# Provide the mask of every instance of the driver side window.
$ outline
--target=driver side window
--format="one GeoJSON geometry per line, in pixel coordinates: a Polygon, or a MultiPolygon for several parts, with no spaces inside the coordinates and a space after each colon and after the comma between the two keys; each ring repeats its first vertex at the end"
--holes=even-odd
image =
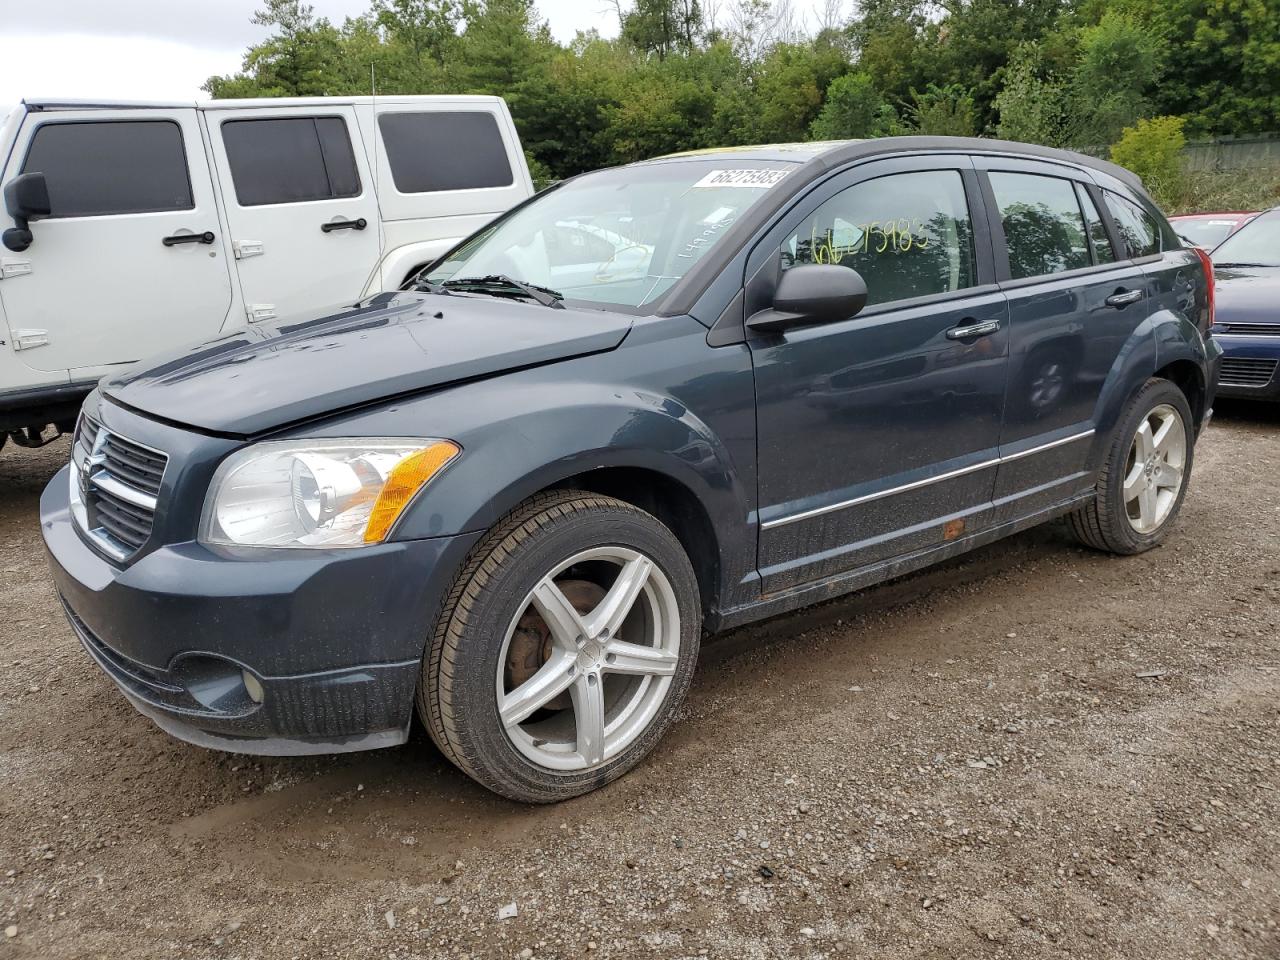
{"type": "Polygon", "coordinates": [[[857,270],[867,284],[869,305],[956,291],[976,285],[972,226],[961,174],[954,169],[893,174],[856,184],[828,199],[782,244],[782,269],[805,263],[836,264],[857,270]]]}

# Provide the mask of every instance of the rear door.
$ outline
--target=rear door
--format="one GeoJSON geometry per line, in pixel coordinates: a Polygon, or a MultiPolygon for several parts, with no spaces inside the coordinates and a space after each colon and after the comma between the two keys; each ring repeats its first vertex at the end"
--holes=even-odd
{"type": "Polygon", "coordinates": [[[1017,158],[981,157],[974,159],[982,173],[994,244],[996,271],[1010,308],[1010,370],[1000,451],[1002,458],[996,486],[997,520],[1013,519],[1060,502],[1091,482],[1087,468],[1101,388],[1133,333],[1146,317],[1146,278],[1140,265],[1116,250],[1097,187],[1088,175],[1072,167],[1017,158]]]}
{"type": "Polygon", "coordinates": [[[23,252],[3,251],[3,279],[0,283],[10,330],[9,342],[23,364],[39,372],[69,372],[72,380],[95,378],[113,366],[220,332],[231,305],[232,286],[208,167],[195,109],[151,108],[134,110],[56,110],[28,113],[2,176],[5,184],[21,173],[44,173],[53,214],[32,224],[33,243],[23,252]]]}
{"type": "Polygon", "coordinates": [[[351,106],[326,106],[318,108],[211,110],[205,114],[227,216],[248,321],[287,320],[357,299],[377,266],[381,247],[381,227],[376,193],[351,106]]]}

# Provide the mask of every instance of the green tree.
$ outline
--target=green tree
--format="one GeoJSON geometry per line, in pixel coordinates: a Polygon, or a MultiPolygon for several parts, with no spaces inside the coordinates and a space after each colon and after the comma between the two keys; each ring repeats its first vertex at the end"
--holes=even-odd
{"type": "Polygon", "coordinates": [[[1071,144],[1075,121],[1072,102],[1065,82],[1052,77],[1043,77],[1041,53],[1037,45],[1032,44],[1021,50],[1006,72],[1005,84],[996,97],[995,106],[998,114],[997,133],[1001,138],[1058,147],[1071,144]]]}
{"type": "Polygon", "coordinates": [[[1155,87],[1161,72],[1160,44],[1157,38],[1125,15],[1109,10],[1096,25],[1083,29],[1080,34],[1079,57],[1072,76],[1069,91],[1076,113],[1072,135],[1078,144],[1095,146],[1114,142],[1122,130],[1150,111],[1148,92],[1155,87]]]}
{"type": "Polygon", "coordinates": [[[780,43],[775,45],[753,71],[754,112],[740,138],[756,142],[795,142],[807,139],[810,127],[823,105],[824,94],[832,80],[847,70],[847,64],[837,48],[830,46],[820,49],[809,43],[780,43]]]}
{"type": "Polygon", "coordinates": [[[265,42],[250,48],[245,54],[240,75],[210,77],[202,87],[214,97],[275,96],[310,96],[336,93],[337,65],[340,55],[339,35],[326,18],[315,18],[313,7],[298,0],[266,0],[266,5],[254,13],[251,21],[256,25],[272,28],[274,32],[265,42]]]}
{"type": "Polygon", "coordinates": [[[1186,117],[1188,130],[1196,135],[1239,135],[1280,130],[1280,5],[1272,0],[1089,0],[1085,13],[1098,19],[1110,8],[1126,14],[1157,38],[1169,67],[1151,96],[1156,112],[1186,117]]]}
{"type": "Polygon", "coordinates": [[[827,140],[884,136],[891,132],[897,124],[896,113],[877,88],[868,74],[858,71],[835,78],[828,86],[824,103],[818,116],[811,125],[810,134],[814,139],[827,140]]]}
{"type": "Polygon", "coordinates": [[[911,88],[925,86],[929,78],[927,72],[928,54],[925,48],[925,31],[928,21],[924,13],[924,4],[916,0],[863,0],[861,7],[862,18],[850,22],[848,32],[857,67],[871,77],[876,86],[891,103],[904,104],[909,101],[911,88]]]}
{"type": "Polygon", "coordinates": [[[636,0],[634,8],[622,18],[622,38],[643,52],[656,54],[661,59],[677,51],[688,52],[694,48],[702,30],[702,13],[699,0],[636,0]]]}
{"type": "Polygon", "coordinates": [[[923,92],[911,91],[912,102],[907,111],[907,128],[913,133],[924,135],[949,136],[975,136],[977,132],[977,112],[973,95],[965,87],[953,83],[943,87],[930,83],[923,92]]]}

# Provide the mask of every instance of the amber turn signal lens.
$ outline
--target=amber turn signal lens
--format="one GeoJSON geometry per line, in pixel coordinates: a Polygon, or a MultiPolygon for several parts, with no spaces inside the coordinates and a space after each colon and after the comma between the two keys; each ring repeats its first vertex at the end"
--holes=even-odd
{"type": "Polygon", "coordinates": [[[365,543],[377,543],[383,541],[404,508],[427,482],[461,451],[456,444],[446,441],[440,441],[407,456],[392,469],[377,498],[367,522],[364,538],[365,543]]]}

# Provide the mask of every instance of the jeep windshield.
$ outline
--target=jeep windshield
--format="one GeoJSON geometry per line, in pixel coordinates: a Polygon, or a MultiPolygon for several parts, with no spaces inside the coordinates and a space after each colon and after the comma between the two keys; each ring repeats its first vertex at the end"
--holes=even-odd
{"type": "Polygon", "coordinates": [[[419,281],[471,294],[487,292],[483,284],[462,281],[501,277],[562,295],[568,303],[589,306],[639,308],[656,300],[713,248],[743,212],[783,180],[797,165],[783,161],[684,158],[592,173],[552,189],[469,239],[419,281]]]}

